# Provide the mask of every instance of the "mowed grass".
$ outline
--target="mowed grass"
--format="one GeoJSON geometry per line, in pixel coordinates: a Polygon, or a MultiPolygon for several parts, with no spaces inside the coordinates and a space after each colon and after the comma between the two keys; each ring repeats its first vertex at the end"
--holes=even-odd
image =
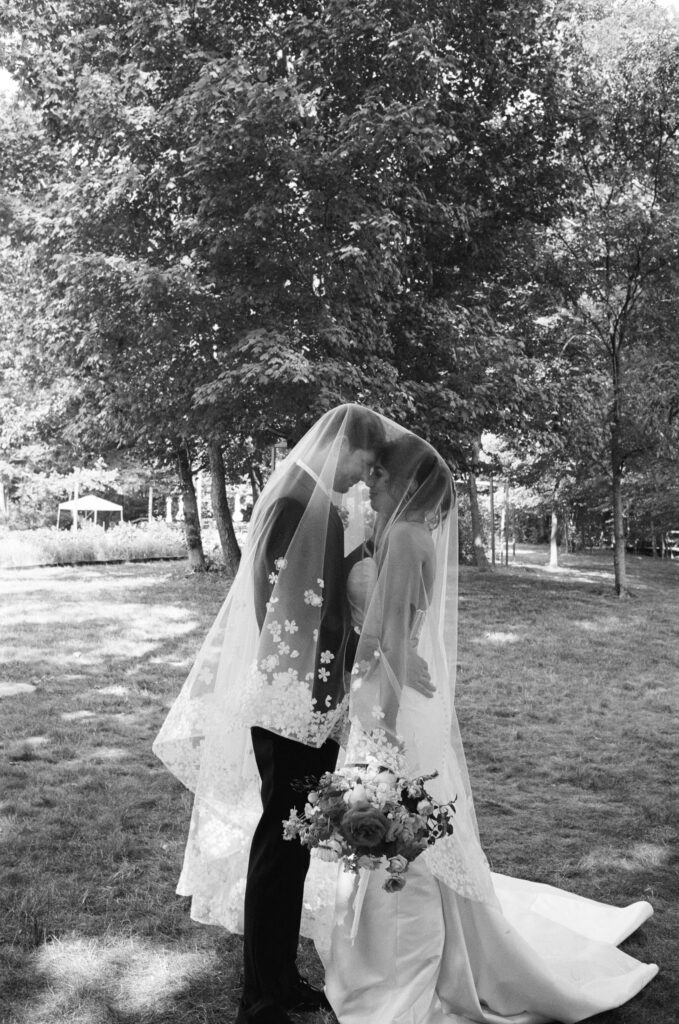
{"type": "MultiPolygon", "coordinates": [[[[36,689],[0,699],[0,1017],[3,1024],[232,1024],[240,987],[241,940],[218,929],[194,925],[188,917],[188,901],[175,895],[192,798],[151,755],[151,743],[229,586],[223,575],[190,576],[181,565],[49,568],[0,573],[1,683],[28,683],[36,689]]],[[[523,549],[511,567],[484,574],[465,568],[460,573],[460,632],[457,701],[485,848],[495,871],[540,880],[619,905],[648,898],[657,914],[623,946],[631,955],[660,964],[661,975],[634,1001],[596,1019],[601,1024],[675,1024],[678,1016],[679,882],[676,867],[677,708],[679,689],[679,564],[634,560],[629,564],[636,597],[622,603],[613,596],[609,556],[568,556],[556,573],[544,569],[545,551],[523,549]]],[[[318,965],[309,942],[303,942],[301,962],[319,980],[318,965]]],[[[299,1017],[311,1024],[329,1024],[335,1018],[322,1014],[299,1017]]]]}

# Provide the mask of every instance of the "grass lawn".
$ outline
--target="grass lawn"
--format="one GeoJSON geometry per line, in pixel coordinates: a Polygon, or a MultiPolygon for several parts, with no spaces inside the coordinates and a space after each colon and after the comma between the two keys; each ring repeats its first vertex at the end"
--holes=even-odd
{"type": "MultiPolygon", "coordinates": [[[[188,576],[182,564],[0,570],[1,685],[25,684],[26,690],[0,699],[0,1021],[4,1024],[232,1024],[239,992],[240,938],[189,922],[186,900],[174,895],[192,799],[151,754],[151,742],[228,587],[223,575],[188,576]]],[[[662,973],[636,1000],[596,1019],[597,1024],[675,1024],[679,1015],[679,881],[676,866],[677,705],[679,701],[679,564],[636,559],[629,563],[636,597],[620,603],[613,594],[610,556],[567,556],[558,572],[545,570],[546,553],[520,548],[514,566],[491,573],[460,570],[460,635],[457,704],[474,786],[483,841],[494,870],[551,883],[615,905],[648,898],[657,913],[623,948],[643,960],[658,962],[662,973]]],[[[330,1024],[334,1017],[300,1015],[309,1024],[330,1024]]],[[[305,942],[302,961],[316,969],[312,948],[305,942]]]]}

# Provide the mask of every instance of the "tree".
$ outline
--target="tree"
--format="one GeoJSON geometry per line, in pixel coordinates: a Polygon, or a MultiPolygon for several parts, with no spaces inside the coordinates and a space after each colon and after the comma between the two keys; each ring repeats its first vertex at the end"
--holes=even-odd
{"type": "MultiPolygon", "coordinates": [[[[192,411],[192,393],[210,358],[209,338],[205,333],[210,301],[203,306],[204,291],[193,279],[174,230],[178,210],[172,200],[172,147],[160,109],[162,81],[152,71],[144,72],[134,58],[163,12],[155,8],[145,20],[134,5],[122,4],[106,17],[97,9],[78,13],[59,3],[34,24],[18,9],[11,12],[24,31],[24,47],[9,59],[33,98],[54,150],[69,154],[43,203],[45,225],[39,245],[47,302],[43,317],[51,327],[40,339],[42,361],[54,372],[80,380],[73,401],[71,439],[100,451],[117,443],[149,459],[175,463],[182,484],[190,559],[195,569],[204,567],[198,522],[191,517],[196,503],[190,463],[204,449],[192,411]]],[[[225,535],[233,547],[225,553],[232,561],[238,555],[233,530],[225,535]]],[[[225,500],[218,508],[229,515],[225,500]]]]}
{"type": "MultiPolygon", "coordinates": [[[[571,99],[566,120],[568,131],[566,147],[576,188],[571,196],[571,212],[548,230],[548,250],[552,260],[548,278],[562,296],[561,333],[565,344],[582,355],[594,369],[597,387],[605,374],[606,429],[614,529],[615,590],[621,597],[628,593],[625,564],[624,473],[633,457],[648,449],[648,440],[640,447],[640,419],[634,414],[651,399],[647,391],[639,401],[642,380],[662,377],[637,370],[650,360],[659,371],[657,332],[655,339],[645,331],[650,305],[662,294],[666,313],[677,318],[675,278],[679,260],[676,236],[679,223],[679,35],[675,24],[665,19],[659,23],[656,9],[645,19],[643,4],[600,13],[584,25],[572,23],[569,30],[571,99]]],[[[662,334],[662,346],[675,345],[673,333],[662,334]]]]}
{"type": "MultiPolygon", "coordinates": [[[[522,402],[522,342],[511,325],[514,279],[529,237],[525,224],[544,224],[555,213],[562,178],[556,156],[558,66],[553,23],[539,4],[449,4],[438,0],[374,3],[328,0],[290,8],[275,4],[121,2],[112,7],[79,9],[57,2],[32,21],[19,5],[9,6],[5,24],[21,30],[22,49],[7,56],[41,114],[42,124],[64,159],[59,186],[50,194],[50,231],[42,250],[62,331],[48,353],[79,373],[89,406],[130,439],[160,453],[233,452],[234,441],[256,454],[281,437],[292,442],[317,414],[339,401],[358,398],[417,427],[462,469],[471,464],[479,433],[517,418],[522,402]]],[[[82,419],[84,433],[95,435],[96,424],[82,419]]]]}
{"type": "Polygon", "coordinates": [[[216,285],[225,317],[218,334],[223,371],[200,391],[201,401],[246,416],[252,431],[294,437],[300,428],[298,408],[311,418],[341,398],[359,397],[422,431],[461,469],[473,464],[473,448],[482,430],[517,415],[522,400],[521,341],[512,331],[506,309],[513,282],[495,283],[521,260],[524,221],[544,222],[553,212],[560,178],[553,154],[556,121],[552,27],[535,9],[507,3],[500,12],[479,4],[386,4],[377,12],[372,4],[318,3],[285,14],[261,4],[259,31],[249,30],[246,48],[229,58],[216,57],[178,102],[194,129],[186,153],[187,172],[199,197],[195,250],[216,285]]]}

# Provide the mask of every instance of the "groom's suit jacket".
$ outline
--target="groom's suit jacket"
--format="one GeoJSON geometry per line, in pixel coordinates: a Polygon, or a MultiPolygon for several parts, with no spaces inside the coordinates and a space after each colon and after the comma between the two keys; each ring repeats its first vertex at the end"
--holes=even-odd
{"type": "MultiPolygon", "coordinates": [[[[317,700],[316,708],[331,710],[344,696],[345,653],[350,629],[350,616],[346,593],[346,573],[344,559],[344,529],[339,515],[328,494],[327,502],[319,502],[314,511],[306,516],[302,529],[319,531],[319,535],[325,535],[322,576],[324,583],[313,695],[317,700]],[[334,655],[333,661],[323,666],[329,671],[329,678],[324,681],[318,678],[319,659],[321,652],[328,650],[334,655]],[[325,702],[328,695],[332,699],[329,705],[325,702]]],[[[296,466],[291,471],[282,489],[282,494],[272,508],[271,520],[255,557],[254,569],[255,607],[258,625],[261,632],[266,616],[266,605],[271,596],[273,585],[268,577],[276,571],[276,559],[285,558],[289,561],[285,572],[295,571],[295,566],[290,564],[290,544],[308,507],[316,485],[312,477],[300,466],[296,466]]],[[[280,617],[287,617],[285,608],[276,608],[280,617]]],[[[300,578],[304,578],[305,565],[298,568],[300,578]]]]}

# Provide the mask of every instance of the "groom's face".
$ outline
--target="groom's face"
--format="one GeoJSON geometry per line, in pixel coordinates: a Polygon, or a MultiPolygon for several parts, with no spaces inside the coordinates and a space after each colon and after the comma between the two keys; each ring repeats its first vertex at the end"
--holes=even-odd
{"type": "Polygon", "coordinates": [[[360,448],[354,449],[350,448],[347,442],[343,441],[336,468],[333,490],[344,493],[361,480],[368,484],[376,457],[374,450],[360,448]]]}

